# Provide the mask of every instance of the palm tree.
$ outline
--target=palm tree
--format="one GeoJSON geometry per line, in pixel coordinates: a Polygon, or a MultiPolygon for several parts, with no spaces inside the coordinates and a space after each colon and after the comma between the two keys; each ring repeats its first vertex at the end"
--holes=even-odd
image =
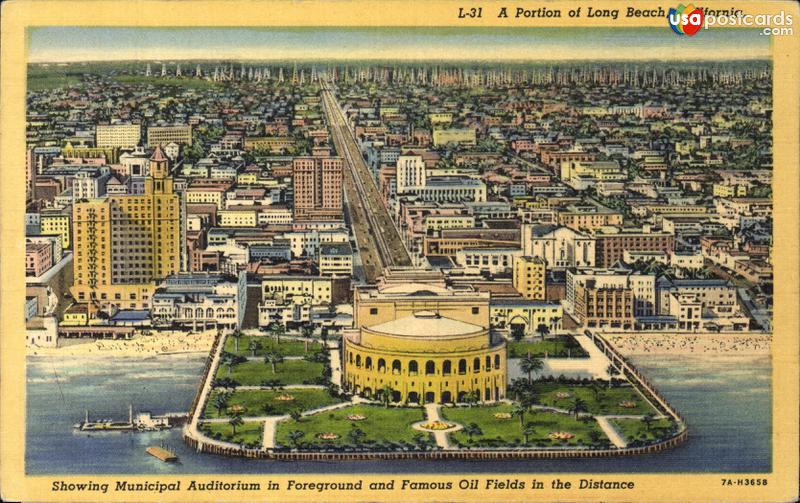
{"type": "Polygon", "coordinates": [[[296,449],[299,445],[299,441],[303,438],[305,434],[303,431],[298,430],[294,430],[292,431],[287,434],[289,440],[296,449]]]}
{"type": "Polygon", "coordinates": [[[524,330],[524,326],[520,324],[514,324],[511,329],[511,335],[514,340],[518,342],[522,340],[525,335],[524,330]]]}
{"type": "Polygon", "coordinates": [[[222,416],[221,411],[227,407],[229,403],[231,397],[230,393],[220,393],[215,396],[213,403],[213,406],[218,410],[218,416],[222,416]]]}
{"type": "Polygon", "coordinates": [[[643,416],[641,420],[645,425],[648,432],[650,431],[651,423],[654,421],[655,417],[653,413],[649,412],[643,416]]]}
{"type": "Polygon", "coordinates": [[[377,392],[381,399],[384,403],[387,409],[394,393],[394,389],[389,385],[385,385],[377,392]]]}
{"type": "Polygon", "coordinates": [[[228,369],[228,376],[230,376],[232,371],[233,354],[227,352],[223,352],[220,357],[220,365],[227,365],[228,369]]]}
{"type": "Polygon", "coordinates": [[[519,402],[525,406],[529,409],[538,404],[538,400],[536,394],[536,390],[534,385],[529,384],[526,389],[524,389],[520,397],[519,402]]]}
{"type": "Polygon", "coordinates": [[[251,351],[251,356],[255,357],[256,350],[257,351],[262,348],[262,345],[260,341],[253,339],[251,339],[249,344],[248,346],[248,350],[251,351]]]}
{"type": "Polygon", "coordinates": [[[236,329],[231,334],[234,339],[235,352],[237,352],[238,354],[239,348],[239,339],[243,336],[242,332],[238,329],[236,329]]]}
{"type": "Polygon", "coordinates": [[[549,327],[545,324],[539,324],[536,329],[536,331],[540,336],[543,341],[548,334],[549,336],[550,331],[549,327]]]}
{"type": "Polygon", "coordinates": [[[313,338],[315,329],[313,325],[309,324],[305,325],[301,328],[301,333],[304,339],[304,352],[307,353],[308,351],[309,339],[313,338]]]}
{"type": "Polygon", "coordinates": [[[295,421],[298,422],[300,421],[302,417],[302,413],[297,409],[293,409],[293,410],[289,412],[289,416],[295,421]]]}
{"type": "Polygon", "coordinates": [[[280,344],[280,337],[286,333],[284,326],[277,322],[273,322],[269,327],[269,330],[276,339],[276,343],[280,344]]]}
{"type": "Polygon", "coordinates": [[[264,358],[265,363],[271,364],[272,372],[274,375],[276,372],[276,365],[283,362],[284,358],[282,354],[276,351],[272,351],[265,353],[264,358]]]}
{"type": "Polygon", "coordinates": [[[301,333],[303,337],[308,338],[313,338],[315,330],[314,326],[310,324],[305,324],[301,329],[301,333]]]}
{"type": "Polygon", "coordinates": [[[519,417],[520,423],[520,427],[522,427],[524,423],[524,419],[525,415],[529,410],[530,406],[524,403],[520,402],[521,403],[515,403],[512,409],[511,414],[513,416],[519,417]]]}
{"type": "Polygon", "coordinates": [[[232,372],[232,368],[237,365],[247,360],[240,355],[232,354],[234,353],[223,352],[220,361],[222,365],[227,365],[228,371],[228,376],[230,376],[232,372]]]}
{"type": "Polygon", "coordinates": [[[366,435],[364,431],[356,427],[348,432],[348,438],[353,444],[358,445],[361,443],[366,435]]]}
{"type": "Polygon", "coordinates": [[[238,413],[237,413],[233,415],[228,422],[232,429],[232,435],[236,436],[236,426],[240,426],[244,423],[240,414],[238,413]]]}
{"type": "Polygon", "coordinates": [[[224,378],[218,378],[213,380],[212,383],[212,388],[228,388],[231,380],[231,379],[226,377],[224,378]]]}
{"type": "Polygon", "coordinates": [[[515,400],[519,400],[520,394],[524,393],[531,390],[531,385],[526,379],[522,378],[514,378],[508,387],[507,390],[513,392],[515,400]]]}
{"type": "Polygon", "coordinates": [[[594,396],[596,402],[600,402],[600,394],[602,390],[602,386],[596,382],[593,381],[589,388],[592,392],[594,396]]]}
{"type": "Polygon", "coordinates": [[[615,366],[613,364],[609,364],[606,369],[607,372],[609,376],[609,381],[608,385],[609,389],[611,388],[611,384],[614,376],[617,374],[617,370],[615,366]]]}
{"type": "Polygon", "coordinates": [[[533,423],[528,423],[522,433],[523,433],[524,439],[524,443],[527,444],[531,435],[535,435],[536,431],[533,423]]]}
{"type": "Polygon", "coordinates": [[[265,388],[269,388],[273,389],[273,390],[282,388],[282,384],[280,380],[276,379],[272,379],[268,380],[263,380],[260,382],[260,386],[265,388]]]}
{"type": "Polygon", "coordinates": [[[463,401],[469,405],[471,407],[476,404],[479,400],[479,395],[477,390],[472,390],[464,395],[463,401]]]}
{"type": "Polygon", "coordinates": [[[412,441],[418,450],[425,450],[428,444],[427,435],[419,432],[415,432],[412,437],[412,441]]]}
{"type": "Polygon", "coordinates": [[[472,442],[472,437],[476,435],[482,435],[483,431],[478,424],[474,422],[464,426],[462,431],[469,436],[469,441],[472,442]]]}
{"type": "Polygon", "coordinates": [[[574,413],[576,419],[578,419],[579,413],[587,411],[587,405],[585,401],[579,398],[575,398],[569,410],[570,412],[574,413]]]}
{"type": "Polygon", "coordinates": [[[519,363],[520,370],[528,375],[528,382],[531,383],[533,382],[532,377],[532,373],[541,371],[543,368],[543,363],[541,359],[534,357],[529,355],[521,359],[519,363]]]}

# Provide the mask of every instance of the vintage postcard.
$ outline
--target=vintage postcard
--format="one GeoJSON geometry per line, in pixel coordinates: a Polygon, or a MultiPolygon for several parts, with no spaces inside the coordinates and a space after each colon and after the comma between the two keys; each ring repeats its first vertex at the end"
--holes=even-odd
{"type": "Polygon", "coordinates": [[[789,502],[798,498],[798,348],[800,12],[795,2],[537,1],[11,1],[2,3],[0,330],[0,493],[4,501],[498,501],[789,502]]]}

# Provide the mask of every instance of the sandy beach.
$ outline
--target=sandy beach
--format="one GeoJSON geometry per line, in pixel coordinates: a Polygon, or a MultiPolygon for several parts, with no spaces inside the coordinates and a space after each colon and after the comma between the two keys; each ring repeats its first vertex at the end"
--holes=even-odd
{"type": "Polygon", "coordinates": [[[710,334],[683,334],[679,333],[661,334],[603,334],[607,339],[623,354],[741,354],[770,354],[772,335],[760,333],[710,334]]]}
{"type": "Polygon", "coordinates": [[[216,331],[192,332],[177,331],[161,332],[154,332],[150,335],[137,335],[130,340],[96,340],[86,339],[69,341],[66,345],[58,348],[28,347],[27,355],[46,356],[100,356],[123,357],[146,357],[164,354],[191,353],[208,353],[215,337],[216,331]]]}

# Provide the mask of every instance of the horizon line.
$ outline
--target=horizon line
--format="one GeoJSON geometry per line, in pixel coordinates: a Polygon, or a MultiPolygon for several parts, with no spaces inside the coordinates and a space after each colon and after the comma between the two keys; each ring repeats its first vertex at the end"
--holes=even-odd
{"type": "Polygon", "coordinates": [[[393,62],[412,63],[486,63],[490,64],[499,63],[536,64],[556,63],[563,62],[567,63],[582,62],[586,63],[627,62],[680,63],[705,62],[740,62],[745,61],[772,62],[771,55],[758,56],[753,55],[737,57],[721,56],[715,57],[669,58],[622,58],[618,57],[600,58],[588,58],[582,57],[574,58],[534,59],[529,57],[488,59],[480,58],[389,58],[381,57],[341,58],[337,57],[325,58],[291,58],[287,57],[265,58],[248,58],[230,57],[208,58],[183,57],[161,58],[130,58],[96,59],[52,60],[28,60],[25,64],[34,65],[52,64],[59,65],[95,63],[151,62],[162,63],[185,62],[227,62],[231,61],[257,63],[292,62],[316,62],[320,63],[333,62],[378,62],[389,63],[393,62]]]}

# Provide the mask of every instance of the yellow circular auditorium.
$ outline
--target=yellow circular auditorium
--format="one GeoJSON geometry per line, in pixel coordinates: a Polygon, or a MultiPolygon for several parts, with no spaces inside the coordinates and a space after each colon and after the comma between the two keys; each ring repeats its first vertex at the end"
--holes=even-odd
{"type": "Polygon", "coordinates": [[[417,311],[410,315],[350,332],[344,339],[344,381],[348,390],[368,398],[375,398],[385,390],[391,389],[392,401],[411,403],[448,403],[464,401],[470,395],[482,401],[495,401],[505,397],[507,372],[505,341],[499,340],[493,343],[488,328],[443,316],[431,311],[417,311]]]}

